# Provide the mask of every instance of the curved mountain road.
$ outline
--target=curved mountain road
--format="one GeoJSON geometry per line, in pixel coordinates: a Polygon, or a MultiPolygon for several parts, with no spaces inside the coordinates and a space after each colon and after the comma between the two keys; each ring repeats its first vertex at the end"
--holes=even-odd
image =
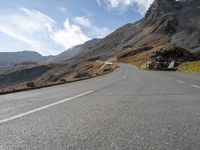
{"type": "Polygon", "coordinates": [[[128,65],[120,65],[120,67],[112,73],[99,77],[87,80],[51,87],[18,93],[0,96],[0,150],[30,150],[34,149],[49,150],[75,150],[79,149],[104,150],[131,150],[135,149],[140,150],[153,150],[157,149],[170,150],[178,149],[185,150],[200,150],[200,74],[188,74],[172,72],[150,72],[138,70],[128,65]]]}

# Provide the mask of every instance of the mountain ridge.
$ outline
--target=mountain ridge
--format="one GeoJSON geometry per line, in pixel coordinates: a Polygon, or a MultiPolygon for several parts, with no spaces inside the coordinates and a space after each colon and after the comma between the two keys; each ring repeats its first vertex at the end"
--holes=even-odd
{"type": "MultiPolygon", "coordinates": [[[[145,49],[146,54],[148,50],[152,52],[144,57],[150,57],[153,51],[158,51],[162,49],[168,49],[169,47],[174,48],[178,47],[188,50],[192,52],[200,51],[200,14],[200,1],[196,0],[184,0],[180,1],[170,0],[155,0],[153,4],[152,4],[144,17],[140,20],[134,23],[130,23],[123,26],[118,29],[106,37],[100,40],[94,47],[94,48],[86,51],[77,57],[77,59],[84,58],[89,59],[90,57],[99,58],[105,60],[118,55],[119,53],[130,50],[145,49]]],[[[149,60],[145,59],[145,61],[140,64],[135,64],[140,66],[149,60]]],[[[141,50],[141,55],[143,52],[141,50]]]]}
{"type": "Polygon", "coordinates": [[[52,57],[53,58],[48,59],[48,61],[53,62],[57,62],[66,60],[70,59],[74,57],[85,50],[92,48],[92,46],[99,42],[100,40],[101,39],[94,38],[94,39],[87,41],[84,43],[73,47],[59,54],[52,57]]]}
{"type": "Polygon", "coordinates": [[[28,62],[42,63],[49,62],[59,62],[64,61],[70,59],[74,57],[83,51],[91,48],[94,44],[98,43],[100,39],[95,38],[93,39],[85,42],[85,43],[78,45],[66,50],[59,54],[58,55],[44,56],[35,51],[26,50],[14,52],[0,52],[0,68],[4,67],[9,67],[13,66],[17,64],[28,62]]]}
{"type": "Polygon", "coordinates": [[[5,67],[14,65],[18,63],[27,62],[42,62],[46,60],[47,59],[38,53],[34,51],[23,50],[25,51],[11,52],[0,52],[0,67],[5,67]]]}

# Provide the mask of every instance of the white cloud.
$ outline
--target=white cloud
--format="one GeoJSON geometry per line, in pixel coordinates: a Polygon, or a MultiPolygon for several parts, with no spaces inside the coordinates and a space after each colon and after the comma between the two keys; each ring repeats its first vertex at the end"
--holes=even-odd
{"type": "Polygon", "coordinates": [[[88,17],[93,17],[95,15],[95,11],[90,11],[86,9],[82,9],[82,12],[88,17]]]}
{"type": "Polygon", "coordinates": [[[96,0],[97,3],[100,7],[101,5],[101,1],[100,0],[96,0]]]}
{"type": "Polygon", "coordinates": [[[64,7],[57,7],[57,10],[61,12],[66,12],[68,10],[64,7]]]}
{"type": "Polygon", "coordinates": [[[69,24],[71,23],[67,19],[64,23],[63,28],[59,29],[57,28],[57,24],[53,19],[46,15],[38,11],[24,8],[22,8],[17,12],[14,13],[16,14],[0,14],[0,32],[4,33],[31,46],[32,47],[37,51],[45,55],[52,54],[56,54],[60,52],[60,50],[67,49],[78,44],[80,44],[90,39],[87,35],[84,34],[79,26],[74,24],[69,24]]]}
{"type": "Polygon", "coordinates": [[[144,15],[147,10],[154,0],[105,0],[106,3],[110,9],[119,9],[121,11],[125,11],[128,7],[132,6],[136,7],[137,11],[142,15],[144,15]]]}
{"type": "Polygon", "coordinates": [[[111,32],[108,28],[104,27],[99,27],[95,25],[93,25],[89,19],[87,17],[83,16],[77,16],[74,20],[75,23],[84,27],[88,28],[89,30],[89,36],[91,37],[102,38],[109,34],[111,32]]]}
{"type": "Polygon", "coordinates": [[[78,24],[86,27],[91,28],[91,24],[89,19],[84,16],[78,16],[76,17],[75,17],[74,21],[78,24]]]}
{"type": "Polygon", "coordinates": [[[64,29],[60,30],[57,30],[59,31],[53,33],[52,39],[58,43],[58,44],[62,45],[67,49],[73,46],[78,44],[83,43],[88,40],[91,39],[85,35],[84,34],[79,26],[75,25],[71,25],[68,20],[68,18],[64,23],[64,29]]]}
{"type": "Polygon", "coordinates": [[[111,30],[109,28],[105,27],[99,27],[95,25],[94,24],[91,28],[91,30],[89,34],[90,34],[90,36],[98,38],[102,38],[106,36],[110,33],[111,33],[111,30]]]}
{"type": "Polygon", "coordinates": [[[20,8],[17,12],[11,13],[0,14],[0,32],[4,33],[11,37],[29,45],[34,50],[44,55],[57,54],[63,50],[68,49],[76,45],[81,44],[93,38],[101,38],[107,35],[111,32],[108,28],[104,27],[99,27],[91,23],[91,21],[86,17],[82,16],[78,16],[74,19],[72,24],[67,18],[63,23],[63,27],[58,27],[58,23],[54,20],[48,16],[36,10],[32,10],[25,8],[20,8]]]}

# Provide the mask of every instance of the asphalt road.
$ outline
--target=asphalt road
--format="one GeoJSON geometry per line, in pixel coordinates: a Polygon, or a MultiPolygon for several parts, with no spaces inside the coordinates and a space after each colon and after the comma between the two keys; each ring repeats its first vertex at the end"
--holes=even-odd
{"type": "Polygon", "coordinates": [[[138,70],[128,65],[120,65],[120,68],[112,73],[99,77],[83,81],[41,89],[0,96],[0,150],[81,150],[155,150],[200,150],[200,74],[187,74],[171,72],[150,72],[138,70]]]}

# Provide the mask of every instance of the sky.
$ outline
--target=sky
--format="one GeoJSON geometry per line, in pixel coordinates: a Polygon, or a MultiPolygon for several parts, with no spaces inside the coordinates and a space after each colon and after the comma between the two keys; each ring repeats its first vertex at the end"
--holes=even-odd
{"type": "Polygon", "coordinates": [[[153,1],[154,0],[0,0],[0,52],[9,52],[27,50],[36,51],[43,55],[56,55],[72,47],[83,43],[94,38],[103,38],[121,26],[128,23],[133,23],[142,18],[153,1]]]}

